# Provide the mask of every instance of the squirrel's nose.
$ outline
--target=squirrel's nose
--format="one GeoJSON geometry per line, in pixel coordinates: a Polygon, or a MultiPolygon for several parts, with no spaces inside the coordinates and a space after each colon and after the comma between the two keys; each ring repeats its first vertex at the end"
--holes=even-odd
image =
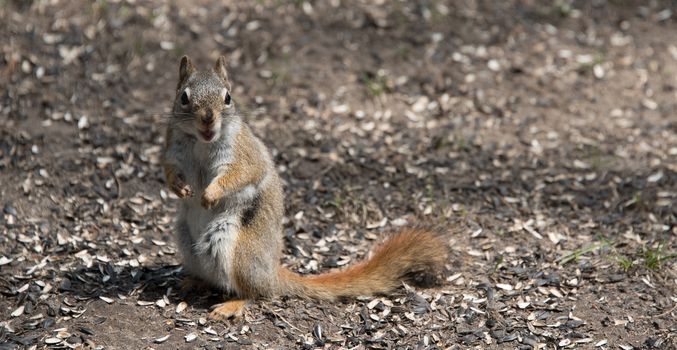
{"type": "Polygon", "coordinates": [[[214,114],[212,110],[208,110],[205,115],[202,119],[203,123],[207,124],[211,124],[214,120],[214,114]]]}

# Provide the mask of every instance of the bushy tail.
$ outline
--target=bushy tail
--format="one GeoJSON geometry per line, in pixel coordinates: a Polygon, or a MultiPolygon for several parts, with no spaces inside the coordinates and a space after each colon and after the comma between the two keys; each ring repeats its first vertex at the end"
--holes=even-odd
{"type": "Polygon", "coordinates": [[[283,268],[279,269],[280,279],[284,294],[323,300],[333,300],[340,297],[351,297],[381,293],[386,293],[401,285],[401,281],[418,277],[435,275],[443,266],[448,252],[448,245],[437,233],[423,229],[406,229],[394,235],[377,248],[370,259],[359,263],[344,270],[317,275],[302,276],[283,268]]]}

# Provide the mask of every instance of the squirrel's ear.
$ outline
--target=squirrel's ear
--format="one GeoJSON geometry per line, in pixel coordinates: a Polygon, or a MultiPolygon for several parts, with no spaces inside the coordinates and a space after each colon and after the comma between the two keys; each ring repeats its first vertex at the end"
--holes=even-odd
{"type": "Polygon", "coordinates": [[[217,60],[214,67],[214,71],[228,86],[229,91],[230,89],[230,84],[226,68],[226,59],[224,56],[220,56],[217,60]]]}
{"type": "Polygon", "coordinates": [[[179,72],[180,74],[179,79],[179,83],[177,88],[179,88],[185,81],[195,70],[195,68],[192,63],[189,57],[187,56],[183,56],[180,63],[180,67],[179,72]]]}

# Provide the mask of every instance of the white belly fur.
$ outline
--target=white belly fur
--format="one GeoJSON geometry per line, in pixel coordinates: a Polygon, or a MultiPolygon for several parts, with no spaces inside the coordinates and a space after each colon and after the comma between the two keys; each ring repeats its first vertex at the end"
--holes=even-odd
{"type": "Polygon", "coordinates": [[[234,251],[240,229],[240,218],[242,210],[256,197],[262,187],[270,178],[266,175],[260,183],[247,186],[221,200],[217,206],[209,210],[205,209],[201,206],[201,197],[205,187],[214,180],[222,166],[227,166],[228,162],[232,159],[230,147],[218,144],[213,149],[197,142],[192,150],[192,156],[181,159],[179,163],[188,183],[195,192],[194,197],[183,199],[176,227],[177,241],[182,254],[184,267],[186,271],[228,292],[237,292],[238,288],[232,276],[234,251]],[[198,164],[214,164],[214,159],[219,159],[221,165],[202,169],[198,164]]]}
{"type": "MultiPolygon", "coordinates": [[[[206,210],[199,205],[199,200],[190,199],[183,207],[180,218],[189,232],[182,232],[178,229],[177,234],[189,235],[189,239],[179,237],[180,246],[183,257],[185,270],[226,291],[233,292],[237,290],[232,277],[234,248],[239,234],[239,214],[225,211],[206,210]],[[182,240],[186,243],[181,244],[182,240]]],[[[180,228],[182,222],[178,222],[180,228]]]]}
{"type": "Polygon", "coordinates": [[[205,209],[201,206],[201,196],[196,194],[193,198],[183,199],[176,231],[178,244],[183,257],[184,268],[190,273],[228,292],[237,292],[238,289],[232,276],[234,251],[240,230],[240,218],[242,210],[253,200],[260,190],[261,185],[265,184],[269,178],[267,175],[259,185],[250,185],[245,187],[237,193],[222,199],[216,207],[209,210],[205,209]]]}

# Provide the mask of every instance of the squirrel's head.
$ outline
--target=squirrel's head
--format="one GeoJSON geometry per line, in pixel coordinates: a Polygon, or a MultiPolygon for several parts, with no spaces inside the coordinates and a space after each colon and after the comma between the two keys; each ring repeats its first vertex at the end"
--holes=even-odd
{"type": "Polygon", "coordinates": [[[235,116],[234,103],[231,97],[231,86],[229,82],[225,65],[225,60],[223,56],[219,57],[211,70],[197,71],[188,56],[183,56],[180,63],[179,76],[173,110],[173,123],[185,133],[195,136],[199,140],[208,143],[218,139],[221,135],[223,127],[233,121],[235,116]]]}

